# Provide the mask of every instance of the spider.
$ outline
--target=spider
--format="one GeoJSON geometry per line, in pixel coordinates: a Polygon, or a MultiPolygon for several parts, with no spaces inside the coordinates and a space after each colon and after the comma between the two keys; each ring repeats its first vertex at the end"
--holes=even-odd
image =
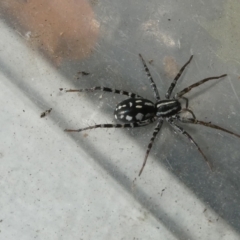
{"type": "Polygon", "coordinates": [[[153,92],[154,93],[155,103],[149,100],[144,98],[137,94],[127,91],[98,86],[85,89],[70,89],[65,92],[92,92],[96,91],[111,92],[117,94],[129,96],[129,98],[121,102],[116,106],[114,114],[116,120],[123,122],[123,124],[99,124],[75,130],[71,129],[65,129],[66,132],[81,132],[89,129],[102,128],[132,128],[145,126],[156,121],[157,123],[147,148],[144,160],[141,168],[139,172],[139,176],[141,175],[147,161],[151,149],[155,139],[163,124],[164,120],[172,126],[175,132],[178,132],[182,134],[193,144],[194,144],[204,159],[211,170],[212,170],[212,166],[199,146],[194,140],[189,133],[188,133],[181,127],[176,124],[178,122],[203,125],[204,126],[220,130],[240,138],[240,135],[214,124],[196,119],[195,115],[188,107],[188,98],[184,97],[184,95],[196,87],[208,81],[222,78],[228,76],[225,74],[218,76],[206,78],[195,83],[185,88],[171,97],[173,89],[184,70],[191,61],[193,57],[193,54],[190,58],[180,70],[172,82],[165,95],[165,100],[161,100],[158,90],[145,61],[140,53],[139,56],[142,62],[153,92]],[[188,112],[192,117],[185,117],[181,116],[181,112],[188,112]],[[185,105],[183,108],[180,100],[185,101],[185,105]]]}

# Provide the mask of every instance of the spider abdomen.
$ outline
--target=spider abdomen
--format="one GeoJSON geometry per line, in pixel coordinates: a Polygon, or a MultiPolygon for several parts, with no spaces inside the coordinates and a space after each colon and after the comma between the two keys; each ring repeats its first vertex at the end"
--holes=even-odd
{"type": "Polygon", "coordinates": [[[140,98],[129,98],[119,103],[116,107],[114,114],[116,119],[123,122],[128,123],[139,122],[147,120],[153,118],[156,114],[156,108],[154,103],[146,99],[140,98]]]}
{"type": "Polygon", "coordinates": [[[181,103],[176,99],[172,99],[170,100],[162,100],[157,102],[156,105],[157,112],[156,115],[158,117],[170,117],[174,115],[175,115],[180,112],[182,108],[181,107],[181,103]]]}

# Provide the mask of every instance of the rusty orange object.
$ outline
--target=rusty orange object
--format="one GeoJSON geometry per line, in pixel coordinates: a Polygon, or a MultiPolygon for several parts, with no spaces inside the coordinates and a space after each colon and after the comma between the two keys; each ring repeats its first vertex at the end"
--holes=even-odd
{"type": "Polygon", "coordinates": [[[0,4],[0,10],[13,25],[18,28],[18,31],[29,40],[32,45],[43,51],[48,57],[58,63],[64,60],[76,60],[85,58],[91,54],[97,40],[99,33],[99,24],[96,20],[92,7],[87,0],[37,0],[25,1],[9,0],[7,1],[3,0],[0,4]]]}

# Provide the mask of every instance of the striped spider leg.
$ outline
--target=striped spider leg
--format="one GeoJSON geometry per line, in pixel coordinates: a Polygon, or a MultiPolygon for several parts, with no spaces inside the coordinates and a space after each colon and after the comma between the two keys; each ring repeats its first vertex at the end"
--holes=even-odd
{"type": "Polygon", "coordinates": [[[66,129],[63,131],[68,132],[79,132],[92,129],[101,128],[131,128],[140,127],[148,125],[153,122],[157,120],[156,119],[155,117],[148,119],[144,121],[131,123],[119,124],[98,124],[83,128],[77,129],[66,129]]]}
{"type": "Polygon", "coordinates": [[[187,123],[200,125],[215,129],[228,133],[237,137],[240,138],[240,134],[237,134],[231,131],[219,126],[215,124],[210,123],[212,122],[207,122],[199,120],[192,118],[187,118],[179,116],[177,116],[177,120],[183,123],[187,123]]]}
{"type": "Polygon", "coordinates": [[[134,93],[122,90],[115,89],[106,87],[98,86],[95,87],[83,89],[70,89],[65,91],[68,92],[92,92],[96,91],[109,92],[122,95],[125,95],[131,98],[142,98],[142,97],[134,93]]]}
{"type": "Polygon", "coordinates": [[[167,121],[175,130],[181,134],[182,134],[188,138],[188,140],[196,146],[198,150],[201,154],[209,167],[212,172],[212,167],[210,163],[205,155],[199,146],[195,141],[190,134],[186,132],[183,128],[179,126],[174,122],[173,118],[169,118],[168,120],[167,118],[167,121]]]}
{"type": "Polygon", "coordinates": [[[189,65],[193,57],[193,55],[191,55],[190,58],[184,65],[180,70],[178,74],[176,76],[172,82],[168,90],[165,95],[166,99],[169,99],[171,96],[173,90],[176,85],[178,80],[187,66],[189,65]]]}
{"type": "Polygon", "coordinates": [[[198,149],[198,150],[201,154],[211,170],[212,172],[212,166],[205,155],[202,151],[198,145],[193,139],[185,130],[174,123],[174,119],[183,123],[192,124],[196,124],[204,126],[211,128],[217,129],[235,136],[239,138],[240,138],[240,135],[233,132],[217,125],[210,123],[212,122],[207,122],[198,120],[195,118],[190,118],[182,117],[179,115],[175,115],[177,116],[172,117],[168,122],[176,129],[182,134],[186,136],[198,149]]]}
{"type": "Polygon", "coordinates": [[[139,56],[142,61],[145,71],[150,82],[150,84],[154,93],[154,96],[157,101],[160,101],[160,96],[158,90],[154,81],[146,64],[146,63],[141,54],[139,54],[139,56]]]}

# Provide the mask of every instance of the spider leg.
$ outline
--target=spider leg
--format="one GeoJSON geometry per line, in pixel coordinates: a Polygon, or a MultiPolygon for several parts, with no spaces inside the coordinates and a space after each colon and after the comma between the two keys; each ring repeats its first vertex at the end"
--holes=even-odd
{"type": "Polygon", "coordinates": [[[186,118],[180,117],[176,119],[184,123],[198,124],[201,125],[212,128],[217,129],[230,134],[235,136],[239,138],[240,138],[240,135],[228,130],[217,125],[213,124],[210,122],[206,122],[191,118],[186,118]]]}
{"type": "Polygon", "coordinates": [[[91,129],[100,128],[132,128],[145,126],[155,121],[156,119],[156,117],[153,117],[153,118],[145,120],[146,121],[130,123],[122,124],[98,124],[87,127],[74,130],[72,129],[66,129],[63,131],[68,132],[79,132],[91,129]]]}
{"type": "Polygon", "coordinates": [[[188,109],[188,106],[189,102],[188,98],[184,97],[179,97],[184,100],[185,100],[186,104],[185,102],[185,108],[188,109]]]}
{"type": "Polygon", "coordinates": [[[182,73],[187,66],[191,61],[193,57],[193,55],[191,55],[191,56],[187,63],[181,68],[179,72],[174,79],[169,88],[166,94],[165,95],[166,99],[169,99],[174,88],[176,84],[182,73]]]}
{"type": "Polygon", "coordinates": [[[111,92],[116,94],[125,95],[131,98],[143,98],[137,94],[130,92],[122,90],[115,89],[106,87],[97,86],[95,87],[83,89],[69,89],[65,91],[68,92],[91,92],[98,91],[107,92],[111,92]]]}
{"type": "Polygon", "coordinates": [[[183,112],[189,112],[195,120],[196,118],[196,117],[192,110],[189,109],[188,106],[189,101],[188,98],[184,97],[179,97],[184,100],[185,100],[186,104],[185,103],[185,108],[182,109],[180,113],[183,112]]]}
{"type": "Polygon", "coordinates": [[[196,146],[198,150],[201,154],[208,165],[211,171],[212,171],[212,167],[210,163],[207,158],[198,145],[194,140],[189,133],[188,133],[182,128],[174,123],[173,119],[170,118],[166,120],[169,122],[169,123],[175,130],[184,135],[188,138],[188,140],[196,146]]]}
{"type": "Polygon", "coordinates": [[[175,98],[179,98],[181,97],[192,89],[210,80],[213,80],[222,78],[228,75],[226,74],[224,74],[220,76],[206,78],[189,86],[181,91],[175,95],[175,98]]]}
{"type": "MultiPolygon", "coordinates": [[[[188,109],[189,108],[185,108],[181,110],[180,113],[184,112],[188,112],[192,115],[193,119],[196,119],[196,117],[192,110],[188,109]]],[[[176,119],[177,119],[181,116],[177,115],[176,119]]]]}
{"type": "Polygon", "coordinates": [[[162,126],[163,122],[163,121],[164,120],[160,119],[157,125],[154,130],[152,137],[150,140],[145,156],[143,164],[139,173],[139,177],[140,176],[146,164],[149,153],[152,147],[154,141],[156,137],[162,126]]]}
{"type": "Polygon", "coordinates": [[[145,71],[147,74],[147,76],[150,82],[150,84],[154,93],[154,96],[157,101],[161,100],[160,99],[160,96],[155,83],[146,64],[146,63],[141,54],[139,54],[139,56],[141,59],[144,66],[145,71]]]}

